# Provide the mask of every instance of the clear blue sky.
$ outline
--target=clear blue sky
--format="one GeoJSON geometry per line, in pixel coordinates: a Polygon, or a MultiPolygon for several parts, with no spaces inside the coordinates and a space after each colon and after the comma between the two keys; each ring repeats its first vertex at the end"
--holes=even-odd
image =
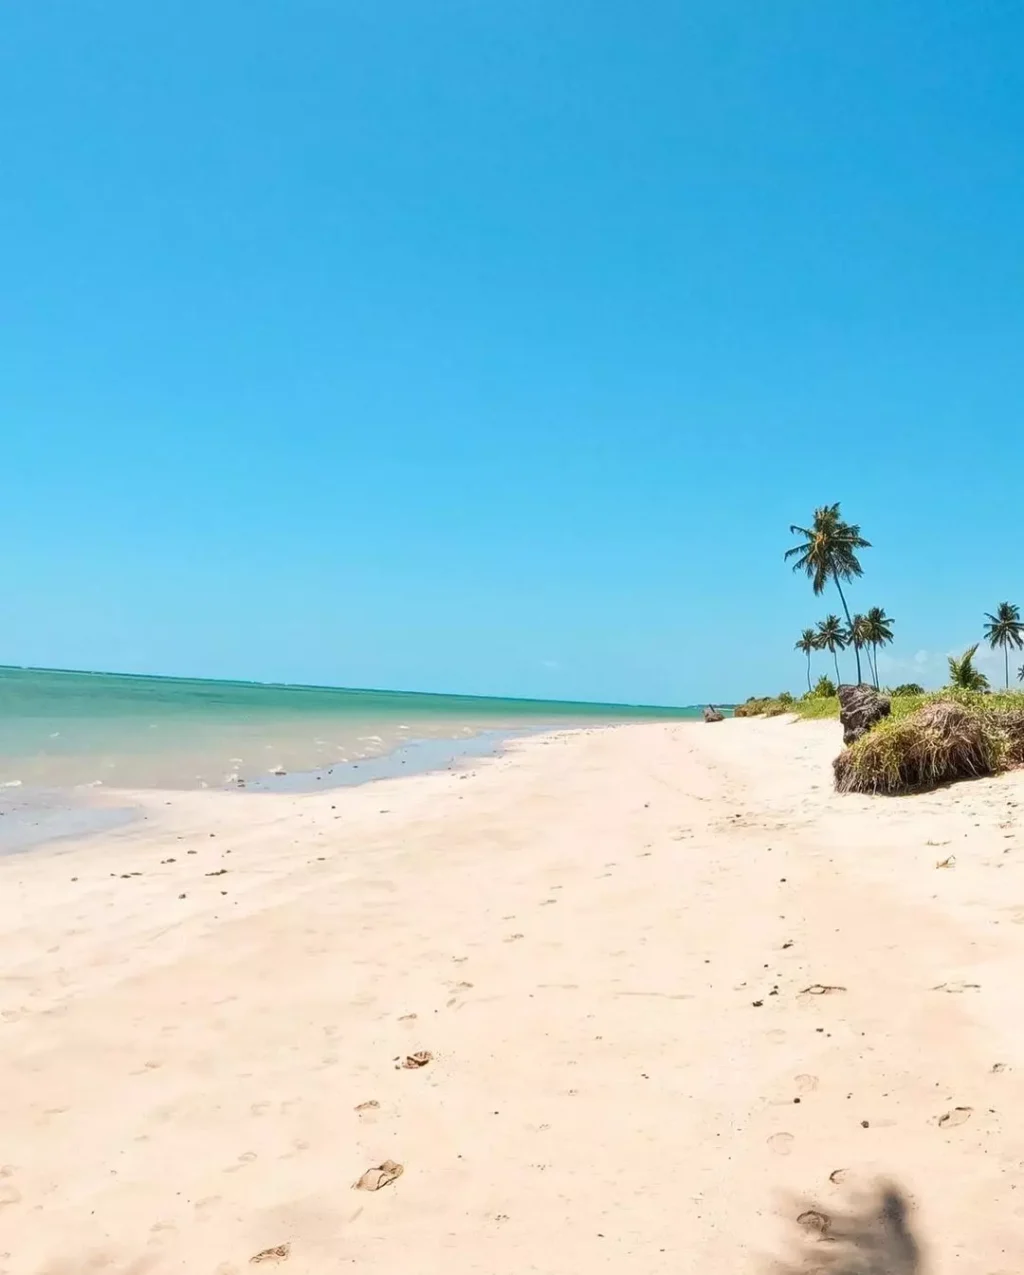
{"type": "Polygon", "coordinates": [[[898,619],[892,678],[919,666],[937,677],[944,651],[980,635],[981,614],[1006,598],[1024,603],[1024,5],[1018,0],[649,0],[648,4],[378,0],[18,0],[4,6],[0,59],[0,409],[4,562],[0,662],[408,688],[682,703],[802,686],[798,631],[831,608],[782,564],[790,524],[835,499],[873,542],[854,606],[883,605],[898,619]]]}

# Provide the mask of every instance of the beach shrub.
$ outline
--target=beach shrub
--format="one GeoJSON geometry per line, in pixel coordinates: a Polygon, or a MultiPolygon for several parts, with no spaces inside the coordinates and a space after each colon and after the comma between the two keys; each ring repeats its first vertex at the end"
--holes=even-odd
{"type": "Polygon", "coordinates": [[[751,717],[764,715],[767,709],[773,702],[769,697],[759,697],[751,696],[743,703],[735,708],[734,717],[751,717]]]}
{"type": "Polygon", "coordinates": [[[969,691],[983,691],[988,689],[989,683],[988,677],[974,666],[973,660],[979,644],[975,643],[959,657],[948,656],[950,680],[950,688],[969,691]]]}
{"type": "Polygon", "coordinates": [[[888,692],[891,697],[897,697],[919,695],[924,695],[924,687],[916,683],[904,683],[894,688],[888,692]]]}
{"type": "MultiPolygon", "coordinates": [[[[965,696],[937,697],[906,715],[887,717],[834,760],[835,788],[841,792],[893,794],[917,791],[957,780],[993,774],[1012,763],[1017,749],[1010,743],[1010,731],[997,713],[965,696]]],[[[1020,751],[1024,757],[1024,723],[1020,729],[1020,751]]]]}
{"type": "Polygon", "coordinates": [[[826,675],[819,676],[819,678],[809,698],[822,699],[826,699],[835,697],[837,693],[837,685],[826,675]]]}

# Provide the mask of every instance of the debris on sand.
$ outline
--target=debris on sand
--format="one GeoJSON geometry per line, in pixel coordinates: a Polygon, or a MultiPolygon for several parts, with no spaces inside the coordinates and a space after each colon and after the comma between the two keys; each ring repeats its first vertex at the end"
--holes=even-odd
{"type": "Polygon", "coordinates": [[[404,1166],[388,1158],[380,1164],[367,1169],[353,1185],[354,1189],[370,1191],[377,1191],[394,1182],[404,1171],[404,1166]]]}

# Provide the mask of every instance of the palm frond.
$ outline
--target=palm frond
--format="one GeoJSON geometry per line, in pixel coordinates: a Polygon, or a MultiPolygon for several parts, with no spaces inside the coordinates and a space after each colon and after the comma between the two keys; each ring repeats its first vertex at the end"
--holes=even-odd
{"type": "Polygon", "coordinates": [[[995,614],[985,613],[984,635],[992,649],[999,647],[1011,649],[1024,649],[1024,624],[1021,620],[1019,606],[1007,602],[1001,602],[995,614]]]}
{"type": "Polygon", "coordinates": [[[988,689],[990,683],[988,677],[974,666],[973,661],[979,644],[975,643],[958,657],[949,656],[948,661],[951,686],[959,689],[975,691],[982,691],[988,689]]]}
{"type": "Polygon", "coordinates": [[[869,542],[863,538],[859,525],[847,523],[841,518],[840,505],[836,503],[815,509],[811,528],[794,524],[790,525],[790,534],[800,538],[800,542],[784,552],[784,560],[794,559],[793,571],[803,571],[811,581],[813,592],[820,595],[829,579],[850,580],[863,574],[857,550],[871,547],[869,542]]]}

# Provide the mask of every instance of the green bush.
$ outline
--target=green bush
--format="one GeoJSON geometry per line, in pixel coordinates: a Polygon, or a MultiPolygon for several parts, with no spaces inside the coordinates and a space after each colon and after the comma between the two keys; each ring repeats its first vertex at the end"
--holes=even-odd
{"type": "Polygon", "coordinates": [[[888,692],[893,697],[897,697],[917,695],[924,695],[924,687],[916,683],[906,683],[899,685],[888,692]]]}
{"type": "Polygon", "coordinates": [[[826,674],[819,677],[813,691],[809,693],[809,698],[822,699],[835,697],[837,693],[837,688],[835,683],[826,674]]]}

